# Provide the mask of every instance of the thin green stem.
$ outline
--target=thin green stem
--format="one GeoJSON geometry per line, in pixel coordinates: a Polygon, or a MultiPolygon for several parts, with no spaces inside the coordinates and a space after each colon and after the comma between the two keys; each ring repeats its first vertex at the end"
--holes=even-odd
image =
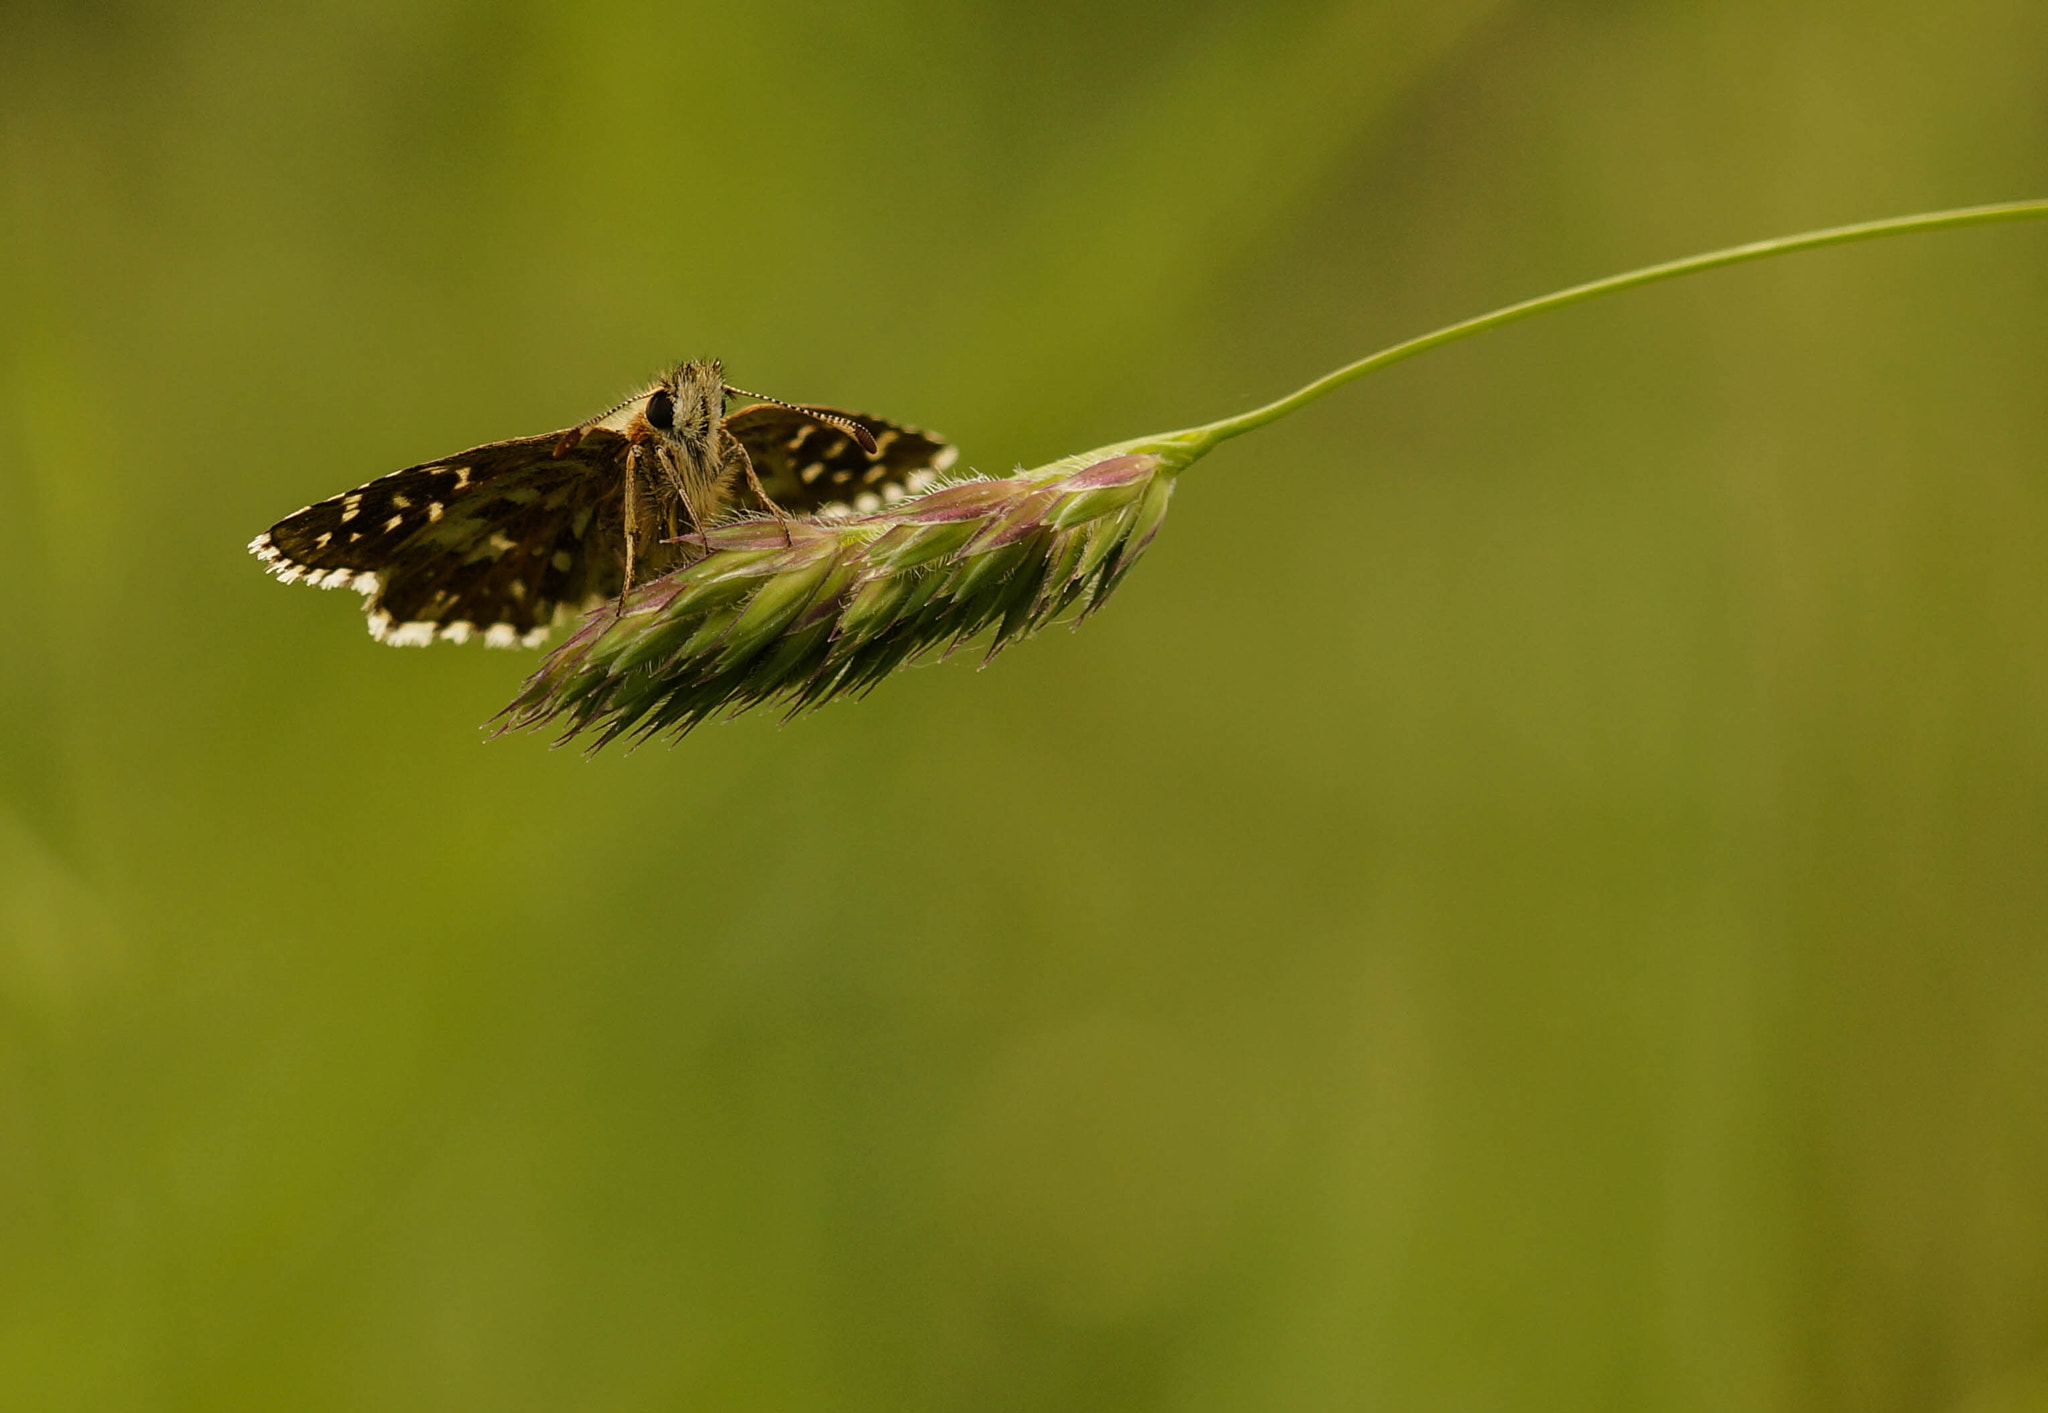
{"type": "Polygon", "coordinates": [[[1726,266],[1818,248],[1898,235],[1989,223],[2048,217],[2048,198],[1957,209],[1866,222],[1754,242],[1629,271],[1516,303],[1405,341],[1340,368],[1267,405],[1178,434],[1172,441],[1198,456],[1219,442],[1281,418],[1345,383],[1434,348],[1535,315],[1626,290],[1726,266]]]}

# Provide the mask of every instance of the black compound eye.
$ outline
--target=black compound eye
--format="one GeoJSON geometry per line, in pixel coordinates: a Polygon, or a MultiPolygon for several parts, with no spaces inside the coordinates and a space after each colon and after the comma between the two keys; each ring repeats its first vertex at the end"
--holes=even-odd
{"type": "Polygon", "coordinates": [[[645,413],[646,420],[657,429],[664,431],[672,431],[674,426],[674,404],[672,395],[667,390],[657,390],[649,400],[645,413]]]}

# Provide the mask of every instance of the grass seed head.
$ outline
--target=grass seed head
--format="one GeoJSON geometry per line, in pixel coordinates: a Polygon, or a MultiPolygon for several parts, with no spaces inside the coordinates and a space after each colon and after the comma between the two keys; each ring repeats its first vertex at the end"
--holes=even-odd
{"type": "Polygon", "coordinates": [[[507,727],[559,726],[564,740],[589,731],[598,746],[622,734],[679,736],[704,720],[773,702],[797,712],[868,689],[902,666],[986,635],[990,655],[1063,615],[1084,616],[1102,604],[1153,538],[1179,473],[1221,442],[1272,423],[1347,383],[1421,353],[1516,321],[1624,290],[1748,261],[1909,232],[2048,217],[2048,199],[1891,218],[1742,245],[1633,270],[1516,303],[1399,343],[1327,373],[1276,401],[1200,426],[1127,441],[1007,478],[965,480],[860,518],[789,523],[758,518],[711,529],[701,559],[588,616],[580,630],[548,657],[501,716],[507,727]]]}
{"type": "Polygon", "coordinates": [[[681,736],[703,721],[774,703],[793,713],[866,691],[903,666],[986,637],[988,656],[1062,617],[1079,619],[1100,606],[1149,543],[1165,512],[1176,471],[1155,455],[1136,453],[995,479],[962,481],[856,519],[788,521],[752,518],[709,530],[709,552],[687,567],[640,586],[620,605],[595,610],[572,637],[547,658],[502,715],[506,728],[558,727],[563,741],[590,732],[594,748],[619,737],[681,736]]]}

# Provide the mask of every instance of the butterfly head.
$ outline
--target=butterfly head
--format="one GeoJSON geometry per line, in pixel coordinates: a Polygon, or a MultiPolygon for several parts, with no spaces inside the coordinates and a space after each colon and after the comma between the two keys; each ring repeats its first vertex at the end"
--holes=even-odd
{"type": "Polygon", "coordinates": [[[664,439],[700,445],[708,443],[724,414],[725,385],[719,360],[685,362],[664,375],[647,395],[640,414],[647,426],[664,439]]]}

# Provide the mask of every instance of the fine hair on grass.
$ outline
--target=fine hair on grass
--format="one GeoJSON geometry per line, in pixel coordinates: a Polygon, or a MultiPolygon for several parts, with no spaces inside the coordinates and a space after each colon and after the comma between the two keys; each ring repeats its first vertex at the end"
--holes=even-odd
{"type": "Polygon", "coordinates": [[[901,667],[984,640],[986,657],[1056,621],[1080,621],[1104,603],[1157,533],[1180,473],[1222,442],[1288,415],[1339,386],[1424,352],[1503,325],[1621,291],[1745,262],[1890,236],[2048,216],[2048,199],[1898,217],[1760,241],[1637,269],[1539,296],[1412,338],[1330,372],[1285,397],[1236,416],[1186,429],[1127,440],[1005,477],[960,479],[866,516],[781,522],[764,515],[711,527],[693,563],[634,589],[622,602],[593,610],[570,638],[546,658],[500,715],[501,729],[553,727],[563,741],[588,734],[592,750],[617,738],[679,737],[704,721],[767,705],[798,713],[843,696],[863,694],[901,667]]]}

